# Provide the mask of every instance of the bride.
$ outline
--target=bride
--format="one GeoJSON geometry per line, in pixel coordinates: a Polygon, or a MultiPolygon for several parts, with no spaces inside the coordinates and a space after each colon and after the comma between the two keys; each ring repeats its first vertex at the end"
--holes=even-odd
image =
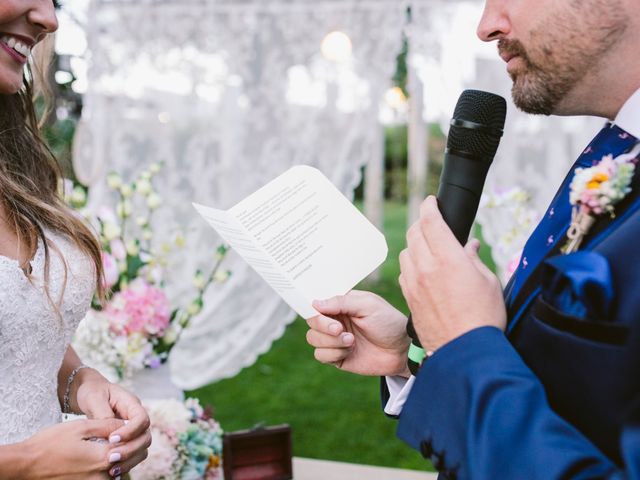
{"type": "Polygon", "coordinates": [[[101,256],[98,244],[91,232],[61,201],[58,195],[59,171],[55,161],[39,135],[32,99],[32,74],[29,65],[30,53],[36,43],[58,28],[53,0],[0,0],[0,280],[2,285],[0,291],[0,478],[118,478],[144,459],[151,441],[148,416],[137,398],[103,378],[97,371],[84,367],[70,345],[74,330],[89,307],[95,288],[103,296],[101,256]],[[62,410],[87,415],[87,420],[60,423],[62,410]]]}

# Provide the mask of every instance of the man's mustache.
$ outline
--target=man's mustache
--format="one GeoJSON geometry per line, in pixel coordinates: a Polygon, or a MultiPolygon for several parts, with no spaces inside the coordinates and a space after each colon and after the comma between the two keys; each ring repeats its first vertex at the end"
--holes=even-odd
{"type": "Polygon", "coordinates": [[[506,54],[513,56],[518,56],[524,59],[526,63],[530,63],[528,55],[525,48],[520,41],[513,39],[500,39],[497,46],[498,50],[501,55],[506,54]]]}

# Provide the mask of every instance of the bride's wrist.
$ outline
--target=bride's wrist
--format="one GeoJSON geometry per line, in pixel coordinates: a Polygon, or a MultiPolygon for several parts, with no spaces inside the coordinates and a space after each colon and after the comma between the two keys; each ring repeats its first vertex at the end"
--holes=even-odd
{"type": "Polygon", "coordinates": [[[82,386],[89,383],[100,383],[102,382],[109,383],[107,379],[96,370],[92,368],[83,365],[74,369],[68,380],[68,386],[65,395],[65,403],[63,407],[69,411],[68,413],[86,413],[80,405],[78,394],[82,386]]]}

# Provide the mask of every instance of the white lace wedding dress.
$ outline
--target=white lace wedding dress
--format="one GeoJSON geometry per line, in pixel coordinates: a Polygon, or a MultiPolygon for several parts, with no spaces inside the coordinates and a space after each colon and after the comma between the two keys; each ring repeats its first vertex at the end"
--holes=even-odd
{"type": "Polygon", "coordinates": [[[0,256],[0,281],[2,286],[0,292],[0,444],[15,443],[27,438],[39,430],[61,421],[61,410],[57,393],[57,376],[63,357],[78,324],[89,308],[95,285],[95,271],[91,262],[73,243],[58,235],[47,233],[50,258],[50,296],[57,304],[63,294],[58,314],[48,299],[43,286],[45,259],[44,243],[40,241],[35,255],[31,262],[33,281],[29,281],[16,260],[0,256]],[[67,262],[66,281],[61,254],[67,262]]]}

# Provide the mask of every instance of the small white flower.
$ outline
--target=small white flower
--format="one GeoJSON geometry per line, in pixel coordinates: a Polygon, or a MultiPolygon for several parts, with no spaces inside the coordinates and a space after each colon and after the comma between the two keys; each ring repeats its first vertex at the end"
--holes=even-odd
{"type": "Polygon", "coordinates": [[[117,215],[121,218],[128,218],[132,213],[132,206],[131,202],[127,199],[126,199],[121,202],[119,202],[116,208],[117,215]]]}
{"type": "Polygon", "coordinates": [[[226,270],[222,271],[217,271],[214,275],[214,281],[218,283],[223,283],[228,280],[230,276],[230,272],[226,270]]]}
{"type": "Polygon", "coordinates": [[[147,201],[147,206],[152,210],[157,208],[161,205],[162,201],[160,196],[156,193],[152,193],[148,196],[147,201]]]}
{"type": "Polygon", "coordinates": [[[191,412],[187,410],[183,403],[174,399],[167,399],[154,402],[150,402],[145,405],[147,408],[151,422],[155,427],[164,430],[170,429],[177,433],[183,433],[191,424],[191,412]]]}
{"type": "Polygon", "coordinates": [[[126,249],[128,254],[131,256],[137,256],[139,253],[139,247],[136,241],[134,240],[129,240],[126,245],[126,249]]]}
{"type": "Polygon", "coordinates": [[[77,205],[81,205],[85,203],[87,199],[86,193],[85,193],[84,189],[79,186],[76,186],[72,191],[70,199],[73,204],[77,205]]]}
{"type": "Polygon", "coordinates": [[[110,241],[115,239],[121,235],[121,229],[119,225],[115,223],[110,222],[106,222],[103,227],[103,234],[106,240],[110,241]]]}
{"type": "Polygon", "coordinates": [[[120,187],[120,191],[121,195],[125,198],[129,198],[131,197],[133,193],[133,189],[131,185],[125,184],[120,187]]]}
{"type": "Polygon", "coordinates": [[[158,163],[153,163],[149,168],[150,172],[154,174],[156,174],[160,172],[161,168],[160,164],[158,163]]]}
{"type": "Polygon", "coordinates": [[[184,248],[186,244],[186,238],[180,233],[176,235],[175,241],[175,245],[179,248],[184,248]]]}
{"type": "Polygon", "coordinates": [[[192,316],[196,315],[201,311],[201,307],[199,303],[197,302],[193,302],[188,306],[187,310],[188,314],[192,316]]]}
{"type": "Polygon", "coordinates": [[[193,284],[195,288],[200,289],[204,288],[205,284],[205,279],[203,275],[199,271],[195,276],[193,280],[193,284]]]}
{"type": "Polygon", "coordinates": [[[141,195],[146,196],[152,193],[153,189],[151,184],[149,180],[145,178],[142,178],[136,182],[135,187],[136,191],[141,194],[141,195]]]}
{"type": "Polygon", "coordinates": [[[119,189],[122,185],[122,181],[121,177],[117,173],[113,172],[107,176],[107,183],[110,189],[116,190],[119,189]]]}
{"type": "Polygon", "coordinates": [[[165,331],[165,332],[162,338],[163,343],[168,346],[172,345],[176,342],[178,337],[178,333],[174,327],[173,326],[169,326],[165,331]]]}

